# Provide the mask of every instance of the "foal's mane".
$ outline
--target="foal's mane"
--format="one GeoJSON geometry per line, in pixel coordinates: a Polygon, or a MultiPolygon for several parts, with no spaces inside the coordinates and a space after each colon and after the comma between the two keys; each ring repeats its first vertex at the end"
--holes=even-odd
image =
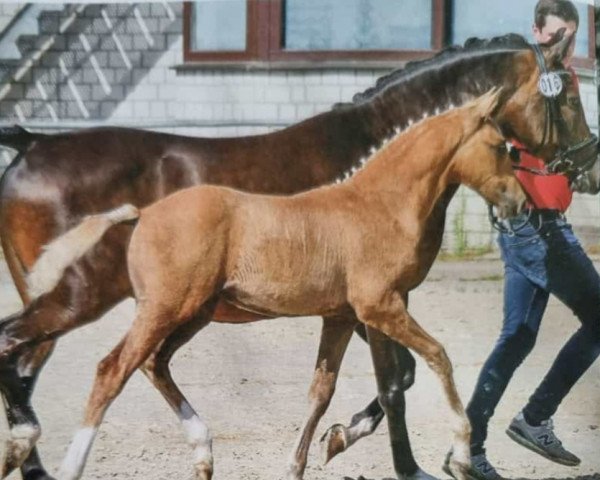
{"type": "Polygon", "coordinates": [[[495,37],[490,39],[470,38],[461,46],[450,46],[442,50],[432,57],[422,60],[408,62],[405,66],[379,78],[374,86],[367,89],[363,92],[355,94],[351,103],[341,103],[336,106],[359,104],[369,101],[387,89],[408,82],[416,77],[420,77],[427,74],[436,75],[441,71],[461,63],[469,62],[475,59],[498,53],[510,53],[531,48],[529,42],[521,35],[512,33],[501,36],[495,37]]]}

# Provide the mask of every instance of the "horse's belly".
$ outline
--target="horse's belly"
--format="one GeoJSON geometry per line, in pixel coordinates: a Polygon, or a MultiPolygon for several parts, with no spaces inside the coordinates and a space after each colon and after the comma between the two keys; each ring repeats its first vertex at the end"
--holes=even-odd
{"type": "Polygon", "coordinates": [[[329,285],[325,286],[320,282],[303,283],[299,280],[295,282],[270,282],[263,278],[255,278],[251,281],[235,280],[227,282],[224,287],[223,296],[226,300],[239,308],[270,317],[281,316],[294,316],[331,314],[340,311],[346,304],[345,289],[340,285],[329,285]]]}

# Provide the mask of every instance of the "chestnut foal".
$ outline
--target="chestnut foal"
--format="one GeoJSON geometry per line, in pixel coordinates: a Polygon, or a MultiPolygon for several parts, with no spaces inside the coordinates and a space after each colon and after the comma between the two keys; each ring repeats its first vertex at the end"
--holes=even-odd
{"type": "MultiPolygon", "coordinates": [[[[324,315],[339,332],[321,366],[321,374],[334,380],[355,323],[342,321],[350,310],[366,325],[374,356],[386,335],[410,348],[425,359],[440,380],[453,414],[454,454],[450,468],[461,479],[469,463],[469,425],[453,380],[451,364],[441,344],[424,331],[406,310],[407,293],[423,281],[439,249],[439,239],[430,238],[428,224],[432,210],[449,185],[463,183],[478,191],[486,200],[496,205],[503,217],[517,213],[526,199],[513,174],[503,135],[490,119],[498,103],[499,92],[490,91],[478,100],[423,121],[391,139],[351,177],[337,185],[326,186],[289,197],[253,195],[222,187],[206,186],[184,189],[140,211],[130,205],[90,218],[49,245],[30,275],[31,288],[41,292],[51,288],[60,275],[47,277],[52,259],[62,259],[54,267],[60,272],[95,243],[112,224],[139,217],[128,251],[128,267],[138,306],[135,321],[123,340],[99,365],[82,428],[77,432],[61,467],[60,480],[80,479],[92,441],[109,404],[119,393],[130,376],[170,337],[183,329],[196,329],[210,322],[218,298],[224,298],[240,308],[268,316],[324,315]],[[64,258],[65,247],[74,258],[64,258]],[[340,315],[337,326],[333,316],[340,315]]],[[[186,401],[179,405],[181,419],[195,445],[196,478],[211,479],[213,468],[210,433],[186,401]]]]}

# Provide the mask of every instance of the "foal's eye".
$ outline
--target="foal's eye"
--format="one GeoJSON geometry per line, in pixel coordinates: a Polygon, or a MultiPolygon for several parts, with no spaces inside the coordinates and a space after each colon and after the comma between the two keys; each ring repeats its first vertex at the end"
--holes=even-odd
{"type": "Polygon", "coordinates": [[[499,155],[503,155],[507,154],[508,151],[507,146],[505,142],[503,142],[495,147],[497,152],[499,155]]]}

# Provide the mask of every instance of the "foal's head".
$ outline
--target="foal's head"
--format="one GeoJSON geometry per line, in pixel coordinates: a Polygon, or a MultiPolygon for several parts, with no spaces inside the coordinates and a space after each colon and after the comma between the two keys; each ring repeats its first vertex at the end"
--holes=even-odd
{"type": "Polygon", "coordinates": [[[492,117],[498,107],[498,102],[501,92],[497,90],[492,90],[464,108],[460,109],[460,113],[463,124],[463,138],[451,161],[451,181],[469,186],[497,207],[499,217],[504,218],[513,216],[521,210],[527,198],[513,173],[511,161],[506,144],[506,140],[492,117]]]}

